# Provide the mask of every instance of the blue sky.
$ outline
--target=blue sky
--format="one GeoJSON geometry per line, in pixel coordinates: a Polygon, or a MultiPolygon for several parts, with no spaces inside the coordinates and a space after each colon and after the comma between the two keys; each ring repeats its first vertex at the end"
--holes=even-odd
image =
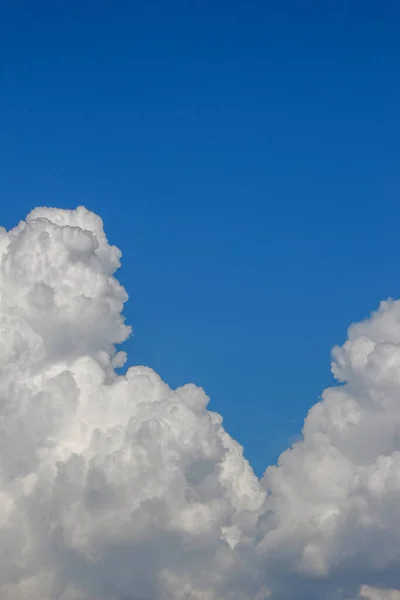
{"type": "Polygon", "coordinates": [[[304,415],[331,380],[329,368],[331,346],[344,341],[348,324],[367,315],[384,297],[400,295],[399,261],[400,177],[399,166],[400,100],[399,55],[400,4],[382,1],[204,1],[29,2],[22,0],[0,6],[0,194],[0,224],[11,228],[36,205],[86,206],[102,216],[109,239],[123,251],[121,278],[131,297],[125,313],[136,334],[126,345],[130,363],[151,365],[173,386],[191,381],[204,386],[211,397],[211,408],[223,414],[228,431],[245,446],[245,453],[259,475],[299,433],[304,415]]]}

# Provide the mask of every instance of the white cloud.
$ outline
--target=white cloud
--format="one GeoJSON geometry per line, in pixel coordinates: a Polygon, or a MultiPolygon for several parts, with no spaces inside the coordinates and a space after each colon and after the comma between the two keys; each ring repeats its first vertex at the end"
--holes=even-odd
{"type": "Polygon", "coordinates": [[[377,312],[364,322],[351,327],[348,340],[343,347],[334,349],[333,373],[346,384],[325,391],[321,402],[311,409],[304,425],[304,439],[281,456],[277,467],[268,467],[263,482],[272,492],[266,503],[273,516],[273,524],[266,529],[259,551],[280,573],[288,571],[297,579],[308,584],[310,598],[315,587],[317,597],[330,598],[330,593],[345,599],[361,585],[368,582],[380,587],[383,581],[388,588],[400,587],[398,571],[400,562],[400,420],[400,302],[383,302],[377,312]]]}
{"type": "Polygon", "coordinates": [[[112,274],[119,265],[120,252],[107,244],[100,219],[81,207],[75,212],[39,208],[14,230],[1,233],[0,280],[0,596],[2,600],[79,600],[199,598],[210,599],[254,597],[260,587],[249,557],[254,526],[252,513],[260,507],[266,495],[243,456],[241,448],[223,430],[220,416],[207,411],[208,399],[203,391],[190,384],[173,392],[152,370],[141,366],[129,369],[126,376],[118,377],[112,367],[123,362],[114,347],[130,334],[120,314],[127,295],[112,274]]]}
{"type": "Polygon", "coordinates": [[[221,417],[207,410],[208,399],[202,389],[189,385],[172,391],[151,368],[133,367],[120,377],[113,370],[126,359],[115,347],[131,333],[120,314],[128,295],[113,276],[119,266],[120,252],[108,244],[100,218],[81,207],[75,211],[41,208],[34,211],[12,231],[0,230],[0,599],[8,600],[260,600],[268,597],[279,600],[398,600],[400,576],[400,302],[387,302],[368,320],[351,328],[348,341],[334,352],[333,373],[345,384],[325,391],[322,401],[311,409],[303,427],[304,439],[282,455],[277,466],[268,468],[260,483],[245,460],[240,446],[223,430],[221,417]]]}
{"type": "Polygon", "coordinates": [[[369,600],[400,600],[400,591],[392,589],[383,589],[373,588],[369,586],[363,585],[360,590],[360,597],[365,598],[369,600]]]}

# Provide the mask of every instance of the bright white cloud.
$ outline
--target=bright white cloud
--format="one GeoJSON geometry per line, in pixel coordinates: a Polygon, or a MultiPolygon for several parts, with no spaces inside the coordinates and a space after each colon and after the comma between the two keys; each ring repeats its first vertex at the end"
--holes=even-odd
{"type": "MultiPolygon", "coordinates": [[[[281,455],[278,467],[268,467],[262,482],[272,491],[265,505],[271,510],[271,522],[267,527],[259,549],[271,567],[274,563],[277,573],[289,572],[303,585],[305,580],[309,598],[314,596],[347,598],[365,583],[372,583],[381,588],[400,588],[399,568],[400,564],[400,438],[400,302],[389,301],[382,304],[377,312],[364,322],[350,327],[348,340],[342,348],[334,348],[333,373],[344,385],[325,390],[322,401],[310,410],[303,429],[304,440],[281,455]]],[[[373,588],[363,586],[363,593],[373,588]]]]}
{"type": "Polygon", "coordinates": [[[398,600],[400,576],[400,302],[387,302],[368,320],[351,328],[348,341],[334,352],[333,372],[343,385],[324,391],[323,400],[312,408],[304,424],[304,439],[282,455],[277,466],[268,468],[260,482],[243,456],[241,447],[223,430],[221,417],[207,410],[208,399],[203,390],[190,384],[172,391],[151,368],[133,367],[122,377],[113,370],[124,363],[126,357],[115,347],[131,334],[120,313],[128,296],[113,275],[119,266],[120,252],[107,242],[100,218],[81,207],[75,211],[38,208],[12,231],[0,230],[0,599],[9,600],[262,600],[268,597],[278,600],[398,600]]]}
{"type": "Polygon", "coordinates": [[[112,274],[119,266],[120,251],[108,244],[99,218],[82,208],[72,212],[44,208],[35,210],[14,231],[1,231],[0,282],[0,591],[1,600],[107,600],[194,599],[253,598],[261,588],[250,559],[256,514],[266,495],[242,454],[242,448],[224,432],[219,415],[206,411],[208,399],[203,391],[190,384],[173,391],[150,368],[132,367],[123,378],[116,375],[113,367],[123,364],[124,356],[115,352],[115,344],[126,339],[130,332],[120,315],[127,295],[112,274]]]}

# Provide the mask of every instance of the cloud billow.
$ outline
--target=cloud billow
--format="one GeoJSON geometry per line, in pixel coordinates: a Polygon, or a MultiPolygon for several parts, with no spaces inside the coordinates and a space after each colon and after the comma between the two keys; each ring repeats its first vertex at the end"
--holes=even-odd
{"type": "Polygon", "coordinates": [[[364,323],[351,326],[345,346],[334,350],[333,372],[343,385],[326,390],[305,421],[302,440],[281,455],[278,465],[269,467],[261,481],[256,478],[239,445],[223,428],[221,416],[207,410],[208,398],[202,389],[190,384],[173,391],[148,367],[130,367],[123,376],[115,372],[127,359],[116,347],[131,334],[121,315],[128,294],[113,275],[120,265],[120,250],[108,244],[100,218],[82,207],[74,211],[38,207],[12,231],[0,230],[0,597],[4,600],[262,600],[267,598],[303,600],[400,600],[400,515],[400,303],[388,301],[364,323]]]}

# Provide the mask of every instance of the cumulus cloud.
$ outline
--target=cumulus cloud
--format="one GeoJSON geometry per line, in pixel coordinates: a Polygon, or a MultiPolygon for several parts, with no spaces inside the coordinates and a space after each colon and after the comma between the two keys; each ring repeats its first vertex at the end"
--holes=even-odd
{"type": "Polygon", "coordinates": [[[324,392],[322,400],[311,409],[303,427],[303,439],[282,455],[277,466],[268,467],[261,481],[256,478],[239,445],[223,428],[221,416],[207,410],[208,398],[202,389],[190,384],[172,391],[150,367],[132,367],[120,376],[116,371],[127,359],[116,347],[131,334],[121,315],[127,293],[114,276],[120,264],[120,250],[108,244],[101,219],[82,207],[72,211],[38,207],[12,231],[0,230],[0,599],[7,600],[275,600],[397,600],[400,596],[400,324],[400,302],[387,301],[366,321],[351,328],[345,346],[334,350],[333,372],[341,384],[324,392]]]}
{"type": "Polygon", "coordinates": [[[144,367],[130,368],[124,376],[117,376],[114,369],[124,363],[125,357],[115,347],[131,334],[120,314],[128,295],[112,275],[119,266],[120,252],[107,242],[100,219],[82,207],[74,211],[37,208],[11,232],[1,231],[0,262],[0,591],[1,600],[112,600],[253,598],[263,589],[250,558],[257,512],[266,495],[243,456],[241,447],[224,431],[220,415],[207,411],[208,398],[202,390],[190,384],[173,391],[152,370],[144,367]]]}
{"type": "Polygon", "coordinates": [[[321,401],[310,410],[303,428],[304,439],[280,457],[278,466],[268,467],[262,481],[271,493],[266,503],[272,516],[259,548],[278,572],[287,571],[302,586],[307,586],[307,598],[335,595],[344,598],[353,597],[358,588],[362,597],[396,598],[394,589],[400,588],[399,568],[400,564],[400,425],[400,302],[386,301],[369,319],[350,328],[348,339],[342,348],[334,348],[332,370],[342,385],[325,390],[321,401]],[[378,588],[392,588],[392,592],[372,590],[378,588]]]}

